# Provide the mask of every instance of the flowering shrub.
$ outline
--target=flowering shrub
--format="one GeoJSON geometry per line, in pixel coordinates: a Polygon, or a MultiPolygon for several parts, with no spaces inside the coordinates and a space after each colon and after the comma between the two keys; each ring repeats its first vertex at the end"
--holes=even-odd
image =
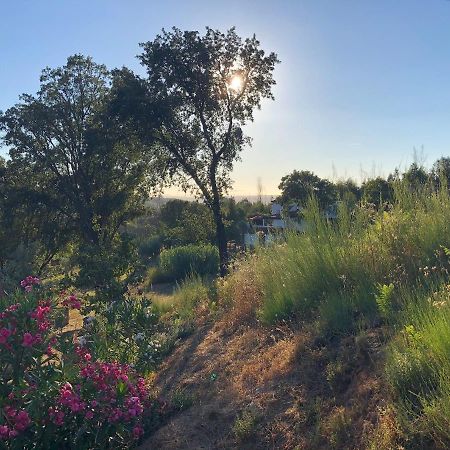
{"type": "Polygon", "coordinates": [[[10,449],[45,448],[75,448],[80,449],[103,448],[127,448],[142,436],[145,417],[152,409],[148,390],[144,381],[130,366],[113,362],[103,362],[94,359],[87,349],[73,342],[73,338],[55,325],[66,309],[81,308],[81,302],[76,296],[64,294],[63,298],[47,297],[39,285],[39,279],[27,276],[21,283],[23,290],[0,300],[0,447],[10,449]]]}
{"type": "Polygon", "coordinates": [[[88,347],[92,355],[101,359],[112,358],[125,364],[131,365],[139,371],[146,371],[154,369],[169,344],[168,339],[161,326],[159,314],[151,301],[145,298],[125,298],[120,301],[112,302],[99,314],[97,304],[97,312],[95,317],[86,317],[84,321],[83,334],[78,339],[79,346],[88,347]]]}

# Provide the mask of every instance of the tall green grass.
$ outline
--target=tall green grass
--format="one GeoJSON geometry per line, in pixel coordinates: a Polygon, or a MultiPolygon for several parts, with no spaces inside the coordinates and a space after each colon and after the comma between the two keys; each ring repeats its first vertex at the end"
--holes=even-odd
{"type": "Polygon", "coordinates": [[[325,330],[330,333],[343,331],[347,328],[351,329],[363,322],[369,323],[382,314],[376,300],[380,287],[390,285],[401,286],[416,282],[420,275],[420,268],[438,263],[441,249],[450,245],[450,201],[447,191],[432,192],[411,192],[400,184],[396,189],[396,201],[389,211],[376,211],[362,205],[351,211],[341,204],[338,221],[333,222],[327,221],[320,212],[317,203],[312,199],[306,211],[307,228],[305,234],[288,234],[284,245],[259,249],[255,264],[264,293],[260,315],[265,322],[271,323],[295,314],[306,319],[319,313],[325,330]],[[350,313],[352,320],[347,319],[350,313]]]}
{"type": "Polygon", "coordinates": [[[389,346],[386,370],[387,378],[391,386],[401,417],[412,438],[412,442],[419,446],[427,445],[426,442],[433,442],[442,448],[449,448],[450,444],[450,284],[443,277],[441,287],[434,291],[427,293],[425,289],[413,289],[405,293],[403,314],[398,326],[399,331],[389,346]]]}
{"type": "Polygon", "coordinates": [[[177,284],[175,291],[170,297],[154,298],[153,302],[157,310],[161,314],[170,313],[174,313],[183,320],[188,319],[194,319],[196,307],[202,304],[210,304],[214,299],[213,284],[204,280],[199,276],[194,274],[189,276],[179,284],[177,284]]]}
{"type": "MultiPolygon", "coordinates": [[[[418,191],[403,183],[395,185],[395,200],[393,205],[377,210],[362,204],[351,211],[341,204],[338,220],[330,223],[321,213],[315,200],[311,199],[305,215],[307,226],[304,234],[288,234],[283,244],[257,250],[256,255],[248,259],[247,264],[258,288],[251,291],[261,293],[254,303],[260,317],[267,324],[294,317],[318,324],[318,332],[326,337],[356,332],[360,329],[385,323],[386,336],[392,337],[387,352],[386,379],[391,387],[397,411],[408,431],[408,448],[450,448],[450,282],[450,195],[445,186],[438,191],[426,187],[418,191]]],[[[233,274],[228,281],[241,280],[233,274]]],[[[239,288],[231,290],[239,294],[239,288]]]]}

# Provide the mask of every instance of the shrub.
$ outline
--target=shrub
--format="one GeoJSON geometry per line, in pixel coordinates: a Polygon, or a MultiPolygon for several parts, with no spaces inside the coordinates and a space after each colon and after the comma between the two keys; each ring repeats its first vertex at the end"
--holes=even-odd
{"type": "Polygon", "coordinates": [[[124,234],[117,237],[111,242],[107,244],[95,245],[81,245],[73,257],[73,265],[79,268],[74,277],[66,281],[66,285],[74,285],[81,289],[92,289],[95,293],[95,303],[108,303],[112,301],[121,299],[127,290],[129,284],[134,281],[137,281],[137,275],[140,264],[139,262],[137,249],[130,236],[124,234]]]}
{"type": "Polygon", "coordinates": [[[320,425],[323,437],[327,440],[330,449],[341,449],[346,448],[351,438],[351,420],[345,408],[341,406],[342,407],[335,407],[329,416],[320,425]]]}
{"type": "Polygon", "coordinates": [[[236,419],[234,423],[232,428],[233,432],[238,440],[243,441],[250,438],[251,435],[255,432],[258,420],[258,419],[252,411],[248,410],[244,410],[236,419]]]}
{"type": "Polygon", "coordinates": [[[97,312],[95,316],[86,318],[81,333],[83,338],[88,344],[92,355],[102,360],[111,359],[126,364],[130,364],[142,373],[154,370],[162,355],[166,351],[167,339],[160,331],[159,314],[157,309],[150,299],[142,298],[135,298],[126,296],[122,300],[112,302],[100,312],[97,305],[97,312]]]}
{"type": "Polygon", "coordinates": [[[64,449],[73,448],[82,449],[127,448],[142,436],[145,417],[151,410],[151,401],[145,383],[130,366],[112,362],[96,361],[80,338],[77,344],[65,333],[55,325],[59,316],[66,309],[81,307],[81,301],[74,295],[63,294],[57,297],[39,288],[39,280],[34,277],[28,277],[21,282],[23,290],[0,299],[0,440],[3,449],[55,448],[64,449]]]}
{"type": "Polygon", "coordinates": [[[140,256],[144,258],[151,258],[156,256],[159,254],[163,244],[161,236],[152,236],[145,240],[140,243],[138,248],[140,256]]]}
{"type": "Polygon", "coordinates": [[[171,249],[163,250],[160,255],[160,267],[162,274],[175,280],[181,280],[190,274],[197,274],[201,276],[208,275],[214,275],[218,272],[219,262],[219,257],[217,247],[207,244],[205,245],[189,245],[177,247],[171,249]]]}

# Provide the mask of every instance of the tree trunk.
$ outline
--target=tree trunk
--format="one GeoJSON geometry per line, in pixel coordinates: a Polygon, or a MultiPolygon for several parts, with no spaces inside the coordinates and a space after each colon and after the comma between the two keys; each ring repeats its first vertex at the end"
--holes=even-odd
{"type": "Polygon", "coordinates": [[[220,272],[220,276],[223,277],[227,274],[228,270],[228,262],[227,241],[226,237],[225,228],[223,221],[220,205],[220,203],[216,204],[216,202],[213,206],[213,211],[216,228],[216,234],[219,253],[220,272]]]}

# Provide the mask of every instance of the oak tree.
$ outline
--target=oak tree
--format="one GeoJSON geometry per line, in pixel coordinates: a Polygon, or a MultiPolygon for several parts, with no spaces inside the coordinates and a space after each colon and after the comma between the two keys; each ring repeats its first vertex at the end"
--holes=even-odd
{"type": "Polygon", "coordinates": [[[242,40],[232,28],[225,33],[208,28],[203,36],[198,31],[182,31],[174,27],[171,31],[164,31],[152,41],[141,44],[143,52],[138,58],[148,74],[146,78],[138,77],[126,69],[116,72],[115,84],[117,97],[116,106],[122,118],[133,122],[141,137],[153,145],[153,151],[158,153],[161,167],[171,182],[197,194],[212,211],[215,223],[217,244],[219,248],[221,274],[225,275],[227,267],[227,242],[222,209],[223,198],[232,185],[230,175],[234,164],[245,145],[250,143],[250,138],[243,133],[243,126],[254,119],[254,110],[260,108],[262,98],[273,99],[272,88],[275,83],[273,76],[275,65],[279,62],[275,53],[265,54],[255,36],[242,40]]]}

